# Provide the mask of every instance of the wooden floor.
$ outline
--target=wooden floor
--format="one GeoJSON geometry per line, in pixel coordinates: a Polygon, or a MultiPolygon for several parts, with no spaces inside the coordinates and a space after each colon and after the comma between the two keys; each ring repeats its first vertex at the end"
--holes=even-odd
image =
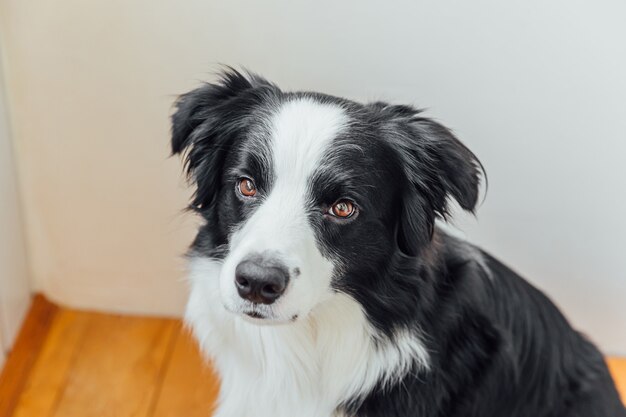
{"type": "MultiPolygon", "coordinates": [[[[187,333],[176,320],[98,314],[58,308],[37,296],[21,333],[0,377],[0,417],[184,417],[209,416],[218,391],[218,381],[200,357],[195,345],[187,333]]],[[[609,360],[626,400],[626,359],[609,360]]]]}
{"type": "Polygon", "coordinates": [[[218,382],[208,366],[201,360],[196,346],[178,320],[109,315],[56,308],[37,296],[13,351],[8,358],[0,380],[0,417],[201,417],[209,417],[218,391],[218,382]],[[47,330],[37,325],[42,322],[50,323],[47,330]],[[37,351],[30,355],[24,351],[37,351]]]}

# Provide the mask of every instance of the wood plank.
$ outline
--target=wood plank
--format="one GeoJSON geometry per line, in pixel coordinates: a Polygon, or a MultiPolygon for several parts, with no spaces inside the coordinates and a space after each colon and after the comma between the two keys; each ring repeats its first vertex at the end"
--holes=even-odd
{"type": "Polygon", "coordinates": [[[54,319],[44,345],[19,398],[13,417],[29,417],[38,416],[43,417],[50,416],[53,412],[60,399],[69,374],[70,368],[75,360],[78,353],[78,348],[90,318],[89,314],[71,310],[61,309],[54,319]]]}
{"type": "Polygon", "coordinates": [[[216,375],[211,369],[209,364],[202,359],[196,344],[186,329],[181,329],[179,324],[179,333],[172,357],[169,363],[154,412],[153,417],[209,417],[216,400],[219,389],[219,381],[216,375]]]}
{"type": "Polygon", "coordinates": [[[173,346],[176,327],[174,320],[115,316],[92,313],[79,345],[75,361],[68,370],[67,378],[55,410],[49,416],[68,417],[146,417],[154,402],[160,376],[173,346]]]}
{"type": "Polygon", "coordinates": [[[608,358],[607,361],[618,390],[620,392],[622,401],[626,406],[626,358],[608,358]]]}
{"type": "Polygon", "coordinates": [[[23,324],[12,350],[8,356],[0,377],[0,417],[11,417],[16,406],[19,396],[23,389],[32,368],[37,359],[50,327],[52,321],[57,312],[58,308],[40,295],[36,295],[33,299],[30,309],[23,324]]]}

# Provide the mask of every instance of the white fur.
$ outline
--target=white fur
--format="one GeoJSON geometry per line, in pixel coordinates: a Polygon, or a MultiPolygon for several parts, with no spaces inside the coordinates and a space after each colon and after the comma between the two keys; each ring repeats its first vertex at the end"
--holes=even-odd
{"type": "Polygon", "coordinates": [[[260,325],[251,323],[224,309],[220,300],[218,284],[221,266],[220,262],[207,258],[194,258],[190,264],[191,294],[186,313],[186,322],[191,326],[203,352],[213,360],[222,380],[219,402],[215,417],[325,417],[336,416],[335,409],[341,402],[366,393],[380,380],[389,382],[404,375],[413,364],[424,369],[428,367],[428,354],[418,336],[407,331],[400,332],[391,340],[382,336],[372,328],[358,303],[345,294],[336,294],[315,307],[305,319],[282,325],[260,325]]]}
{"type": "Polygon", "coordinates": [[[269,124],[271,135],[270,150],[274,168],[274,182],[270,193],[245,223],[231,235],[228,255],[223,262],[198,256],[190,261],[191,293],[186,312],[186,321],[191,327],[205,354],[213,359],[222,381],[220,400],[215,417],[338,417],[334,410],[343,402],[365,394],[379,382],[389,382],[405,374],[414,365],[427,367],[428,355],[416,332],[402,331],[389,338],[378,333],[367,320],[360,304],[348,296],[331,290],[330,284],[337,265],[320,252],[308,218],[308,209],[313,205],[308,201],[310,176],[323,164],[323,158],[332,141],[349,121],[340,107],[299,98],[285,104],[274,114],[269,124]],[[234,271],[239,262],[247,256],[268,252],[281,259],[291,271],[298,267],[300,274],[293,274],[286,292],[272,306],[255,306],[239,297],[234,284],[234,271]],[[269,319],[261,320],[247,318],[242,313],[253,308],[261,311],[269,319]]]}

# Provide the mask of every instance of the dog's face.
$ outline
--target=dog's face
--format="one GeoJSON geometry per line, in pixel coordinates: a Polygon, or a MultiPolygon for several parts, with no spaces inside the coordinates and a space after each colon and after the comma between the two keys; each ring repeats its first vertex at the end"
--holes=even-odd
{"type": "Polygon", "coordinates": [[[225,309],[255,322],[278,323],[299,320],[338,291],[354,295],[390,284],[382,282],[394,257],[417,257],[430,240],[435,216],[445,214],[447,197],[453,196],[464,209],[473,210],[478,195],[478,166],[474,156],[444,127],[420,116],[414,108],[376,103],[365,105],[314,93],[286,93],[261,78],[232,71],[224,74],[221,82],[204,86],[180,97],[173,119],[173,153],[186,152],[188,172],[197,186],[192,206],[206,221],[192,247],[192,256],[212,258],[221,261],[219,280],[220,298],[225,309]]]}

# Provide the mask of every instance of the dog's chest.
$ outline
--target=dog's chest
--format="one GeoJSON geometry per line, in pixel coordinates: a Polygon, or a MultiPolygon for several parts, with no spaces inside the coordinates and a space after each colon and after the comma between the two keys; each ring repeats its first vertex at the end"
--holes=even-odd
{"type": "Polygon", "coordinates": [[[234,323],[233,328],[228,332],[234,339],[223,339],[221,346],[213,346],[211,351],[222,380],[219,406],[216,416],[291,417],[295,415],[302,417],[345,417],[335,412],[337,405],[361,390],[369,383],[367,363],[371,354],[369,344],[364,341],[364,334],[354,338],[332,332],[315,329],[311,323],[295,327],[278,328],[251,326],[246,323],[234,323]]]}
{"type": "Polygon", "coordinates": [[[239,342],[227,349],[214,354],[216,364],[222,379],[218,416],[283,417],[296,415],[304,417],[333,417],[336,406],[350,391],[348,380],[358,368],[351,351],[338,349],[337,346],[326,346],[325,336],[317,335],[317,340],[311,329],[299,329],[288,334],[260,329],[245,329],[252,334],[239,335],[239,342]]]}
{"type": "Polygon", "coordinates": [[[186,320],[191,326],[204,354],[212,358],[221,378],[220,400],[215,415],[219,417],[294,417],[335,417],[334,410],[340,403],[371,388],[384,374],[382,361],[378,358],[386,352],[379,352],[374,346],[369,326],[357,304],[349,300],[340,298],[317,313],[314,318],[283,326],[262,326],[249,323],[223,310],[219,304],[206,302],[206,293],[192,291],[187,311],[186,320]]]}

